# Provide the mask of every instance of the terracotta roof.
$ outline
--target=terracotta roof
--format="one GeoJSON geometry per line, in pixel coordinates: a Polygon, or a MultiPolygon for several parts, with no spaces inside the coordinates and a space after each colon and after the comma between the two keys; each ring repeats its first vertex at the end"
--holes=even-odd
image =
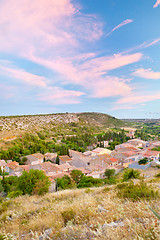
{"type": "Polygon", "coordinates": [[[92,151],[93,152],[99,153],[105,150],[105,148],[97,148],[92,151]]]}
{"type": "Polygon", "coordinates": [[[6,164],[8,165],[6,166],[18,166],[20,164],[18,162],[14,161],[6,164]]]}
{"type": "Polygon", "coordinates": [[[63,171],[66,170],[67,170],[71,171],[76,169],[76,167],[69,165],[71,164],[65,163],[60,165],[59,164],[59,169],[63,171]]]}
{"type": "Polygon", "coordinates": [[[160,155],[160,152],[158,151],[153,151],[149,150],[145,153],[144,153],[143,157],[144,156],[148,157],[146,156],[151,157],[151,156],[156,157],[159,153],[160,155]]]}
{"type": "Polygon", "coordinates": [[[90,172],[90,171],[82,167],[76,169],[81,171],[83,171],[81,172],[85,174],[90,172]]]}
{"type": "Polygon", "coordinates": [[[60,171],[59,165],[49,162],[44,162],[40,164],[39,164],[43,171],[44,170],[46,172],[55,172],[60,171]]]}
{"type": "Polygon", "coordinates": [[[70,176],[70,174],[66,172],[61,172],[63,173],[57,173],[51,176],[50,178],[52,179],[61,178],[66,175],[69,176],[70,176]]]}
{"type": "Polygon", "coordinates": [[[55,182],[55,180],[51,177],[49,177],[49,179],[51,182],[55,182]]]}
{"type": "Polygon", "coordinates": [[[30,165],[21,165],[19,166],[25,170],[25,171],[29,172],[30,168],[30,165]]]}
{"type": "Polygon", "coordinates": [[[73,160],[67,155],[61,155],[63,156],[59,156],[59,159],[64,162],[71,161],[73,160]]]}
{"type": "Polygon", "coordinates": [[[110,161],[114,162],[118,162],[118,159],[114,158],[110,158],[110,161]]]}
{"type": "Polygon", "coordinates": [[[31,155],[35,157],[38,159],[44,158],[44,155],[40,153],[36,153],[34,154],[31,155]]]}

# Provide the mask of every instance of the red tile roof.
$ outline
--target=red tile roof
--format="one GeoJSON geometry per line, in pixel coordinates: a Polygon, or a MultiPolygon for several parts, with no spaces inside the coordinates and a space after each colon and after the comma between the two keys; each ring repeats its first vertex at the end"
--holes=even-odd
{"type": "Polygon", "coordinates": [[[110,158],[111,161],[114,162],[118,162],[118,159],[114,158],[110,158]]]}

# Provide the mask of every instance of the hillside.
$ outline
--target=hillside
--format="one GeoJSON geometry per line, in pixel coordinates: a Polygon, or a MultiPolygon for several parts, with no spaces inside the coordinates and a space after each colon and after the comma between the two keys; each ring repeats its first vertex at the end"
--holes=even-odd
{"type": "Polygon", "coordinates": [[[76,115],[80,118],[79,119],[87,123],[88,122],[89,124],[93,124],[102,126],[107,127],[118,127],[123,126],[125,125],[123,121],[109,115],[101,113],[89,112],[85,112],[87,113],[80,113],[76,115]]]}
{"type": "MultiPolygon", "coordinates": [[[[147,195],[152,188],[158,192],[160,179],[145,178],[145,181],[150,189],[145,195],[143,195],[141,200],[136,199],[132,200],[123,198],[117,194],[118,191],[116,185],[96,188],[78,189],[60,191],[56,193],[49,193],[43,196],[23,196],[0,202],[0,238],[2,233],[10,234],[14,237],[6,238],[4,239],[36,239],[52,239],[57,240],[84,239],[96,239],[94,240],[107,239],[115,240],[144,239],[148,240],[155,239],[160,239],[160,231],[158,218],[152,213],[148,207],[149,204],[157,213],[160,208],[160,204],[159,197],[152,197],[152,190],[147,198],[147,195]]],[[[141,173],[143,175],[149,175],[148,170],[141,173]]],[[[124,186],[124,182],[119,189],[122,191],[124,186]]],[[[135,184],[139,184],[140,180],[136,179],[135,184]]],[[[154,174],[157,172],[153,170],[154,174]]]]}
{"type": "Polygon", "coordinates": [[[109,115],[100,113],[58,113],[56,114],[36,115],[16,116],[0,117],[0,139],[2,139],[8,137],[12,139],[12,137],[20,135],[26,132],[33,132],[31,133],[38,131],[49,130],[55,128],[55,133],[57,133],[59,129],[60,130],[65,134],[72,134],[72,128],[75,127],[79,128],[82,127],[88,127],[96,131],[96,127],[101,129],[102,130],[106,129],[108,127],[116,127],[123,126],[127,125],[124,122],[109,115]]]}

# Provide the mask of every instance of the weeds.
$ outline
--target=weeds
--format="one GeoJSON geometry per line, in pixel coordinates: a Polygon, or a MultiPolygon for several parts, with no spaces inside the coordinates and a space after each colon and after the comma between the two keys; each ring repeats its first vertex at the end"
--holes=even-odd
{"type": "Polygon", "coordinates": [[[153,190],[152,188],[148,187],[146,183],[142,180],[139,184],[136,184],[134,185],[133,181],[130,181],[130,183],[122,183],[117,185],[118,192],[117,195],[118,197],[126,199],[125,198],[131,199],[135,201],[141,199],[148,199],[146,200],[154,199],[158,197],[159,197],[159,195],[158,191],[153,190]]]}

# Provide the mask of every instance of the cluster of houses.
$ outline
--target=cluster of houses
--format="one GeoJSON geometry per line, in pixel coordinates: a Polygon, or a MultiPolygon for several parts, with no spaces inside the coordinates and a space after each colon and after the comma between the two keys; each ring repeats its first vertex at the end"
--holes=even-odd
{"type": "Polygon", "coordinates": [[[10,175],[15,176],[20,176],[24,170],[29,171],[30,169],[34,169],[43,170],[46,175],[48,176],[52,183],[51,188],[52,190],[55,189],[55,179],[60,178],[67,174],[69,177],[72,170],[80,170],[87,176],[91,176],[95,178],[104,178],[105,169],[115,169],[117,173],[121,171],[126,167],[138,169],[143,169],[160,164],[159,160],[159,156],[160,152],[151,150],[152,148],[160,146],[160,141],[155,141],[147,142],[140,139],[132,139],[120,145],[117,145],[113,151],[105,148],[97,148],[91,151],[87,151],[83,153],[77,152],[79,151],[69,150],[69,155],[59,156],[59,166],[56,162],[57,154],[55,153],[47,153],[45,154],[37,153],[26,156],[26,161],[24,165],[19,165],[19,163],[14,161],[8,160],[7,162],[4,160],[0,160],[0,166],[1,170],[6,172],[10,175]],[[149,159],[148,164],[143,165],[139,165],[138,161],[144,158],[149,159]]]}

